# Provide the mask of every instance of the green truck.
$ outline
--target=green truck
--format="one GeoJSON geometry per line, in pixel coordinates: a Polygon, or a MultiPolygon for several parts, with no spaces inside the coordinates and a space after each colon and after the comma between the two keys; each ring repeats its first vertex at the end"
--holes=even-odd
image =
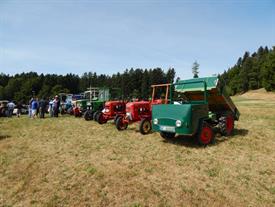
{"type": "Polygon", "coordinates": [[[234,129],[234,121],[239,120],[240,113],[226,92],[227,90],[225,84],[217,77],[206,77],[202,78],[197,78],[186,80],[181,80],[173,84],[170,88],[170,99],[168,104],[158,105],[153,105],[152,112],[152,126],[153,130],[159,132],[163,138],[168,139],[174,138],[176,134],[195,137],[199,144],[203,145],[207,145],[214,142],[215,132],[219,132],[223,135],[228,136],[232,134],[234,129]]]}
{"type": "Polygon", "coordinates": [[[90,86],[89,90],[84,92],[84,96],[85,98],[86,99],[82,100],[82,105],[85,106],[86,109],[84,113],[84,119],[88,121],[93,119],[94,115],[98,112],[100,112],[103,110],[105,102],[109,100],[110,94],[109,89],[107,88],[91,88],[90,86]]]}

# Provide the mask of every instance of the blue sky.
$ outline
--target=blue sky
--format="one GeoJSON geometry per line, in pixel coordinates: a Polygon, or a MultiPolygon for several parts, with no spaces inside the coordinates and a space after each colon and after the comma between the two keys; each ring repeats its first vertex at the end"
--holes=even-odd
{"type": "Polygon", "coordinates": [[[0,0],[0,72],[12,74],[31,71],[35,71],[39,73],[51,73],[62,74],[71,73],[82,74],[89,71],[110,74],[122,72],[127,68],[151,68],[160,67],[164,69],[174,67],[178,76],[184,79],[192,76],[191,69],[193,61],[197,60],[200,65],[200,76],[210,75],[220,73],[234,65],[239,57],[246,51],[255,52],[260,45],[270,47],[275,45],[275,0],[268,0],[250,1],[246,0],[240,1],[232,0],[224,1],[220,0],[204,1],[172,1],[139,0],[131,1],[122,0],[112,1],[67,1],[63,0],[35,1],[16,1],[0,0]]]}

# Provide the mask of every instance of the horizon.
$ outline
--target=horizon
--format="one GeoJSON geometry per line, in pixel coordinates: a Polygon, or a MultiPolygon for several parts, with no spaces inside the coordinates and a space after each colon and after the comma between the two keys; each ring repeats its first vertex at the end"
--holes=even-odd
{"type": "Polygon", "coordinates": [[[199,75],[203,77],[222,73],[235,65],[238,59],[247,51],[251,54],[261,46],[270,48],[274,46],[275,26],[275,2],[266,0],[260,2],[252,1],[237,2],[232,0],[220,2],[216,1],[162,1],[158,2],[152,1],[133,1],[129,2],[121,1],[69,1],[65,2],[49,1],[0,1],[0,25],[2,29],[0,33],[0,62],[0,73],[12,75],[23,73],[34,72],[38,74],[55,74],[59,75],[74,74],[80,76],[87,72],[93,72],[110,76],[117,73],[122,73],[127,69],[149,69],[160,68],[166,71],[171,67],[175,69],[177,77],[184,79],[192,77],[192,64],[196,61],[200,64],[199,75]]]}

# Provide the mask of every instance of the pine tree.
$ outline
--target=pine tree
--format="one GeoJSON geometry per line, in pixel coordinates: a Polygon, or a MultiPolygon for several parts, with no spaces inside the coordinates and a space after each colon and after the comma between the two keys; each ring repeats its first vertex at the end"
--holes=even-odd
{"type": "Polygon", "coordinates": [[[198,78],[199,70],[199,65],[196,60],[193,64],[192,68],[193,78],[198,78]]]}

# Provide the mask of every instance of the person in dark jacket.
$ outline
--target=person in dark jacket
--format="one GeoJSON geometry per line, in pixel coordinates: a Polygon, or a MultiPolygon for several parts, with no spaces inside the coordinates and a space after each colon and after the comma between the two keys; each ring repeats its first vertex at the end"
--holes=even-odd
{"type": "Polygon", "coordinates": [[[57,95],[56,95],[54,100],[53,103],[53,107],[54,117],[58,117],[60,104],[60,101],[57,95]]]}
{"type": "Polygon", "coordinates": [[[39,102],[39,110],[40,118],[44,118],[45,116],[46,109],[47,105],[47,102],[44,98],[43,96],[42,98],[39,102]]]}
{"type": "Polygon", "coordinates": [[[20,117],[22,112],[22,107],[23,109],[22,103],[20,100],[17,104],[17,114],[16,112],[17,117],[20,117]]]}

